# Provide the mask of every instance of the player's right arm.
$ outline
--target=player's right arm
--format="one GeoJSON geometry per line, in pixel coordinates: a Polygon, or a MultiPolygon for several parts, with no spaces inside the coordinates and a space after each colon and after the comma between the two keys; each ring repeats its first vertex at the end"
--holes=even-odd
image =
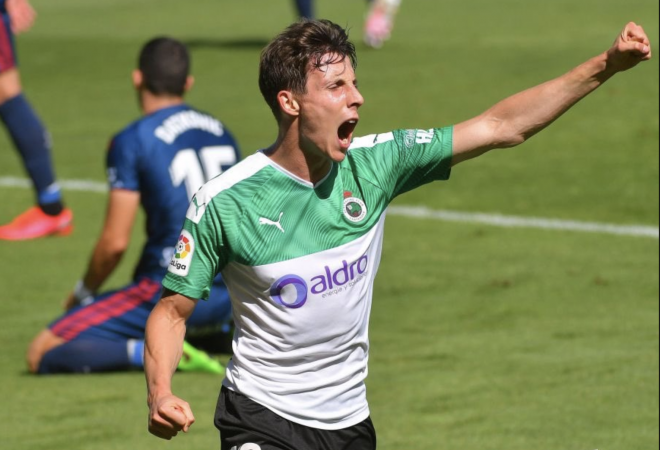
{"type": "Polygon", "coordinates": [[[148,393],[147,401],[149,408],[149,432],[158,437],[168,440],[177,435],[179,431],[187,432],[195,420],[191,409],[188,403],[172,394],[171,387],[171,380],[182,354],[182,348],[186,328],[185,323],[188,317],[192,314],[197,300],[192,299],[166,289],[161,298],[151,313],[146,325],[144,367],[148,393]]]}

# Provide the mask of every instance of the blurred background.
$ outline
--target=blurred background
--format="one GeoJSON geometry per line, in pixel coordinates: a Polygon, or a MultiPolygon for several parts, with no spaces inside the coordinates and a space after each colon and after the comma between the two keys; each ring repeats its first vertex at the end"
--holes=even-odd
{"type": "MultiPolygon", "coordinates": [[[[653,60],[614,78],[540,134],[516,149],[496,151],[455,168],[449,182],[435,183],[398,198],[393,205],[424,207],[431,211],[465,213],[459,222],[392,214],[387,220],[383,260],[376,285],[371,323],[369,397],[381,450],[598,449],[649,449],[658,447],[658,55],[653,60]],[[620,226],[639,225],[652,232],[643,236],[532,227],[506,228],[478,222],[473,213],[620,226]]],[[[212,418],[221,380],[207,374],[176,374],[175,390],[190,402],[198,420],[190,433],[167,443],[147,434],[146,390],[142,373],[36,378],[25,372],[24,353],[30,339],[60,313],[62,300],[80,277],[100,229],[105,206],[104,158],[109,138],[140,114],[129,78],[142,44],[155,35],[170,35],[186,42],[191,51],[196,84],[187,101],[219,117],[234,133],[245,156],[275,141],[276,124],[257,87],[259,53],[272,37],[297,18],[289,0],[57,0],[31,0],[39,15],[33,29],[17,38],[22,85],[53,136],[55,167],[68,204],[74,210],[76,231],[69,237],[13,243],[1,241],[0,358],[0,447],[10,449],[186,449],[219,448],[212,418]]],[[[390,40],[378,51],[361,43],[367,4],[358,0],[317,0],[317,15],[348,27],[358,49],[358,77],[364,100],[357,136],[401,128],[428,128],[450,125],[472,117],[508,95],[560,75],[608,48],[628,20],[643,24],[658,54],[658,1],[648,0],[549,0],[541,3],[518,0],[403,0],[390,40]]],[[[6,133],[0,133],[0,223],[6,223],[34,201],[27,180],[6,133]]],[[[131,250],[105,289],[127,282],[144,232],[137,226],[131,250]]]]}

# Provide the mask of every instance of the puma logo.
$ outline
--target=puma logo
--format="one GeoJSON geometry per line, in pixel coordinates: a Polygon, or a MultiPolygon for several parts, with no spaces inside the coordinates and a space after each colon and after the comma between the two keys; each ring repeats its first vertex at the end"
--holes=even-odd
{"type": "Polygon", "coordinates": [[[194,197],[193,198],[193,202],[196,208],[195,216],[197,216],[198,213],[200,208],[206,206],[206,202],[199,205],[198,204],[196,196],[194,197]]]}
{"type": "Polygon", "coordinates": [[[262,225],[271,225],[277,227],[283,234],[285,231],[281,225],[280,222],[283,215],[282,211],[279,216],[279,218],[277,222],[271,220],[263,217],[259,219],[259,223],[262,225]]]}

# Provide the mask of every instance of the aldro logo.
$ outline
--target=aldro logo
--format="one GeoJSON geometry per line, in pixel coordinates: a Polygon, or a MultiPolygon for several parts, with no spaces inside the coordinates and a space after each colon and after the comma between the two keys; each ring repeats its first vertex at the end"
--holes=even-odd
{"type": "Polygon", "coordinates": [[[192,236],[188,231],[183,230],[176,245],[174,253],[170,261],[168,271],[177,275],[183,276],[187,276],[194,249],[194,241],[192,236]]]}
{"type": "Polygon", "coordinates": [[[368,267],[368,256],[365,254],[356,260],[350,263],[344,260],[341,261],[341,267],[335,269],[330,266],[325,266],[321,272],[307,281],[298,275],[290,274],[282,277],[272,284],[270,291],[271,298],[278,304],[285,307],[294,309],[302,307],[307,301],[309,293],[326,298],[341,293],[362,281],[366,275],[368,267]]]}
{"type": "Polygon", "coordinates": [[[353,193],[346,191],[344,193],[343,209],[343,213],[346,218],[352,222],[358,222],[362,220],[366,217],[367,211],[366,205],[363,200],[353,197],[353,193]]]}

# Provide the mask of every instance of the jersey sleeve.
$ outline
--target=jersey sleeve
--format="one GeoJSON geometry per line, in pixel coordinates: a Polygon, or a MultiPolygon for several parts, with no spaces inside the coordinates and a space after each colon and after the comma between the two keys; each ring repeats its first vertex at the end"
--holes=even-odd
{"type": "Polygon", "coordinates": [[[168,268],[168,271],[163,281],[163,286],[172,291],[196,299],[207,299],[214,279],[222,269],[227,261],[227,254],[224,242],[224,236],[218,208],[210,199],[205,199],[205,192],[202,188],[196,195],[190,204],[185,221],[168,268]]]}
{"type": "Polygon", "coordinates": [[[438,180],[445,180],[449,178],[451,172],[453,127],[426,129],[396,130],[389,133],[368,136],[355,139],[352,145],[351,154],[357,163],[359,175],[366,175],[390,195],[390,200],[419,186],[438,180]]]}
{"type": "Polygon", "coordinates": [[[139,141],[136,136],[133,140],[129,133],[124,132],[113,137],[110,143],[106,159],[106,165],[108,181],[111,189],[123,189],[135,191],[139,191],[139,172],[138,168],[139,154],[139,141]]]}

